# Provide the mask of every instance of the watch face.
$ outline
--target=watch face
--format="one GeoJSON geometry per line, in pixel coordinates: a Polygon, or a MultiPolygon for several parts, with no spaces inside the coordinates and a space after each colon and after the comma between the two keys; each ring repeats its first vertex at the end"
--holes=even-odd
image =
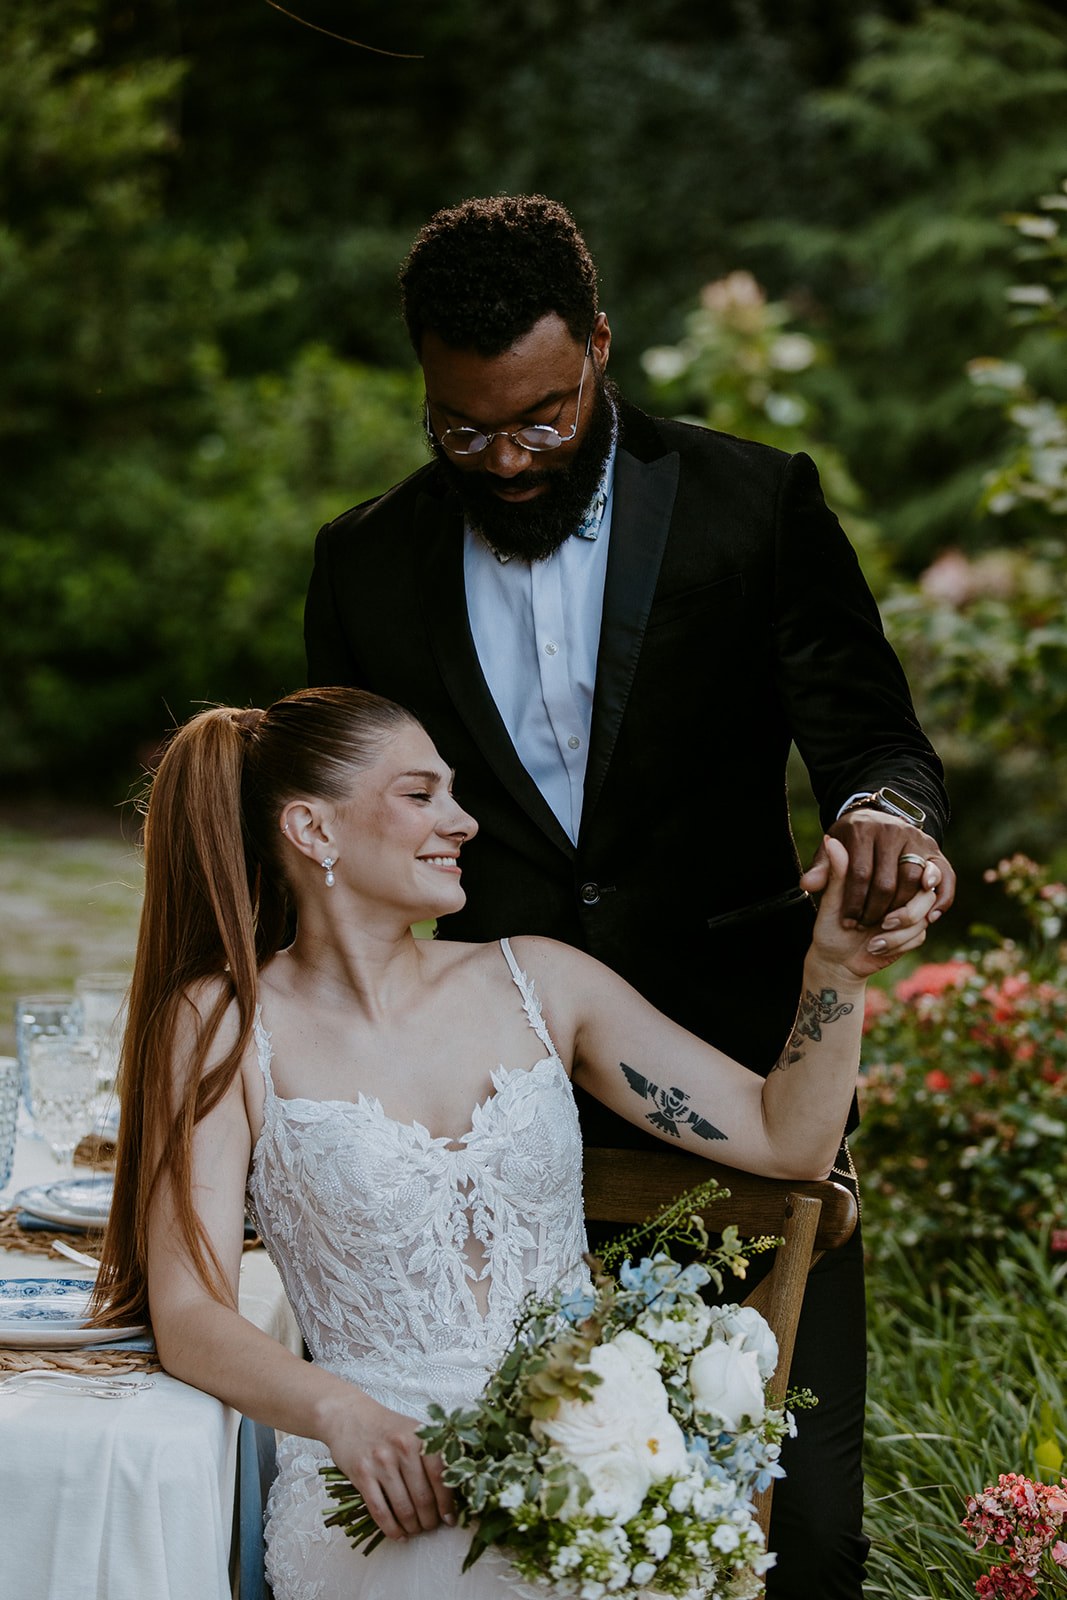
{"type": "Polygon", "coordinates": [[[884,787],[878,791],[877,799],[881,800],[886,808],[899,814],[915,827],[922,829],[926,821],[925,812],[912,801],[891,788],[884,787]]]}

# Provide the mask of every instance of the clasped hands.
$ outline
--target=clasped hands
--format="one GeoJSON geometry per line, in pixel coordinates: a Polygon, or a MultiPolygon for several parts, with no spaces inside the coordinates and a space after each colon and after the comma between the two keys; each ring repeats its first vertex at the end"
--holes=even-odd
{"type": "MultiPolygon", "coordinates": [[[[899,933],[925,932],[952,904],[955,890],[955,872],[935,841],[919,829],[878,811],[858,809],[837,820],[827,835],[847,849],[847,868],[840,890],[839,918],[842,929],[870,931],[874,935],[865,946],[873,957],[886,952],[886,935],[896,954],[920,941],[909,937],[906,945],[898,946],[899,933]]],[[[799,885],[810,893],[819,893],[830,884],[831,868],[825,839],[799,885]]]]}

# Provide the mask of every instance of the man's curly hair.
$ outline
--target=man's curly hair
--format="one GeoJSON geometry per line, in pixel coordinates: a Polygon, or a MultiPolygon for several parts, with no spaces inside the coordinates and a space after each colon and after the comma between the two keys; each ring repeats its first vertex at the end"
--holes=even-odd
{"type": "Polygon", "coordinates": [[[431,329],[448,346],[492,357],[509,348],[547,314],[558,313],[575,339],[585,343],[597,315],[596,268],[570,213],[561,205],[541,195],[474,198],[436,213],[420,232],[400,272],[403,313],[416,354],[420,354],[424,333],[431,329]]]}

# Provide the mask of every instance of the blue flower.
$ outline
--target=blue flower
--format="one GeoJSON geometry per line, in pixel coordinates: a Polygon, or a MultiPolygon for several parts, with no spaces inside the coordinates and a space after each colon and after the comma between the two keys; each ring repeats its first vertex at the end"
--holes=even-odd
{"type": "Polygon", "coordinates": [[[785,1470],[779,1463],[775,1462],[763,1467],[757,1475],[754,1486],[755,1492],[760,1493],[767,1489],[773,1481],[786,1476],[785,1470]]]}
{"type": "Polygon", "coordinates": [[[564,1317],[573,1324],[577,1324],[592,1314],[595,1309],[596,1302],[592,1294],[584,1290],[573,1290],[561,1299],[560,1309],[564,1317]]]}
{"type": "Polygon", "coordinates": [[[683,1269],[665,1253],[659,1253],[653,1258],[644,1258],[636,1268],[627,1260],[620,1270],[619,1276],[622,1286],[627,1290],[641,1294],[648,1305],[655,1303],[659,1310],[673,1307],[679,1294],[695,1294],[701,1286],[709,1281],[709,1273],[696,1262],[683,1269]]]}

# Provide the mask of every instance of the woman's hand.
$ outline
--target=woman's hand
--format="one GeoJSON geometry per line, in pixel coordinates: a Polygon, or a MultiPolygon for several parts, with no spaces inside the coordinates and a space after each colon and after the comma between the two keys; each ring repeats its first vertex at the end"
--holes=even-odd
{"type": "Polygon", "coordinates": [[[436,1528],[442,1521],[452,1525],[456,1521],[452,1492],[444,1483],[442,1457],[424,1454],[422,1443],[415,1435],[420,1423],[381,1405],[354,1388],[352,1400],[334,1420],[325,1441],[337,1466],[361,1493],[371,1516],[387,1538],[402,1542],[419,1533],[436,1528]]]}
{"type": "Polygon", "coordinates": [[[803,889],[821,894],[811,953],[821,960],[843,968],[856,978],[864,979],[895,961],[902,953],[919,947],[924,941],[942,875],[936,861],[927,861],[917,893],[905,904],[890,911],[877,931],[845,923],[842,913],[849,858],[843,844],[827,835],[818,859],[800,881],[803,889]]]}

